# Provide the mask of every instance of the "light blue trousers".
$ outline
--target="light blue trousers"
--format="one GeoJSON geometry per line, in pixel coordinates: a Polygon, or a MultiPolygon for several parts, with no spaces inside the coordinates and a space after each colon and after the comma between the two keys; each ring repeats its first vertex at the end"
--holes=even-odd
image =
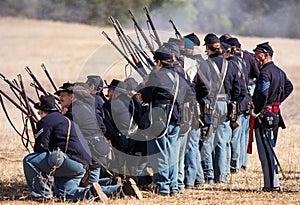
{"type": "Polygon", "coordinates": [[[168,130],[166,135],[159,139],[153,139],[148,141],[147,146],[148,152],[149,162],[153,170],[153,182],[157,185],[156,192],[159,193],[169,194],[171,192],[178,192],[177,173],[178,151],[179,147],[178,140],[177,142],[180,126],[169,125],[168,130]]]}
{"type": "Polygon", "coordinates": [[[84,199],[89,188],[87,187],[79,187],[79,183],[85,172],[84,166],[80,163],[71,159],[66,155],[64,162],[60,167],[54,170],[49,166],[47,161],[49,154],[48,152],[38,153],[34,152],[26,156],[23,160],[23,164],[24,172],[28,187],[31,193],[32,197],[40,197],[51,198],[53,195],[51,190],[51,186],[53,185],[55,196],[63,200],[68,201],[76,201],[84,199]],[[51,180],[54,179],[54,181],[51,180]]]}

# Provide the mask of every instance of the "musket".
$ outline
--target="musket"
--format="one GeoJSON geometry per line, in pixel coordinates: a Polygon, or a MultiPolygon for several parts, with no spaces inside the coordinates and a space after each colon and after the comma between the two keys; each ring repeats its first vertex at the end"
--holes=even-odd
{"type": "Polygon", "coordinates": [[[25,68],[25,69],[32,79],[34,83],[35,83],[38,88],[39,86],[39,90],[45,95],[47,95],[47,91],[46,91],[38,80],[35,76],[31,70],[27,65],[25,68]]]}
{"type": "Polygon", "coordinates": [[[26,115],[28,114],[27,110],[26,110],[21,106],[19,105],[11,98],[5,93],[1,90],[0,91],[0,103],[3,109],[5,115],[8,121],[11,125],[12,127],[15,131],[21,138],[22,143],[28,152],[30,152],[29,148],[28,147],[29,142],[32,147],[32,142],[30,142],[28,133],[26,127],[27,123],[25,122],[24,124],[25,126],[22,132],[19,132],[18,130],[11,120],[11,118],[10,118],[6,108],[5,107],[4,102],[2,96],[4,96],[20,110],[21,110],[22,113],[26,115]],[[24,135],[25,133],[27,137],[24,137],[24,135]]]}
{"type": "Polygon", "coordinates": [[[117,35],[121,45],[125,53],[126,55],[127,53],[127,52],[124,46],[125,42],[124,44],[124,39],[122,39],[122,36],[120,31],[116,23],[116,22],[112,16],[110,16],[110,20],[111,20],[113,26],[114,26],[116,32],[116,36],[117,35]]]}
{"type": "Polygon", "coordinates": [[[45,90],[41,84],[37,79],[28,66],[26,66],[25,69],[29,75],[30,75],[34,82],[40,89],[44,95],[48,95],[47,91],[45,90]]]}
{"type": "Polygon", "coordinates": [[[174,31],[175,29],[175,34],[177,38],[181,40],[182,38],[181,34],[180,33],[171,19],[168,21],[172,24],[174,31]]]}
{"type": "MultiPolygon", "coordinates": [[[[55,99],[55,100],[59,101],[59,97],[58,97],[54,94],[48,91],[46,91],[48,96],[49,95],[50,95],[54,97],[55,99]]],[[[33,87],[38,90],[41,91],[41,88],[37,85],[36,84],[31,82],[30,85],[32,87],[33,87]]]]}
{"type": "Polygon", "coordinates": [[[160,48],[162,45],[162,44],[160,40],[157,32],[154,25],[150,15],[146,7],[144,7],[144,10],[147,18],[147,22],[149,23],[151,28],[153,32],[155,37],[155,41],[158,45],[160,48]]]}
{"type": "Polygon", "coordinates": [[[119,37],[123,42],[131,57],[136,66],[145,74],[147,75],[147,73],[143,66],[141,62],[138,58],[134,51],[134,50],[131,45],[126,35],[125,34],[124,30],[122,29],[121,25],[118,20],[114,20],[113,17],[110,17],[111,20],[115,29],[117,34],[119,37]]]}
{"type": "Polygon", "coordinates": [[[25,102],[25,103],[28,113],[27,117],[28,116],[30,121],[33,133],[34,135],[36,130],[35,124],[38,118],[37,117],[33,111],[33,110],[29,103],[23,82],[22,77],[19,73],[18,75],[18,78],[20,86],[22,90],[22,91],[21,95],[25,102]]]}
{"type": "MultiPolygon", "coordinates": [[[[28,116],[30,115],[28,111],[21,106],[16,102],[9,96],[4,92],[5,91],[0,90],[0,95],[4,96],[4,97],[9,101],[17,108],[23,113],[28,116]]],[[[35,119],[33,119],[35,123],[37,123],[37,119],[33,118],[35,119]]]]}
{"type": "Polygon", "coordinates": [[[124,54],[124,53],[114,42],[105,32],[106,31],[102,31],[102,33],[107,39],[117,50],[126,60],[138,73],[142,78],[147,79],[147,75],[140,70],[128,57],[128,56],[124,54]]]}
{"type": "Polygon", "coordinates": [[[58,90],[56,85],[48,71],[44,64],[41,65],[41,66],[45,73],[47,77],[55,91],[56,92],[58,90]]]}
{"type": "Polygon", "coordinates": [[[152,67],[156,65],[154,63],[144,50],[141,49],[130,37],[131,36],[127,36],[128,38],[128,39],[137,51],[145,58],[148,63],[149,63],[150,67],[148,67],[151,71],[152,69],[152,67]]]}
{"type": "MultiPolygon", "coordinates": [[[[6,82],[10,87],[12,89],[16,90],[17,92],[21,94],[22,92],[21,87],[20,89],[17,85],[16,87],[17,83],[15,80],[15,84],[8,79],[2,74],[0,72],[0,78],[6,82]]],[[[33,104],[35,104],[35,101],[31,98],[27,96],[27,97],[30,103],[31,102],[33,104]]]]}
{"type": "Polygon", "coordinates": [[[132,12],[129,10],[129,12],[131,16],[132,22],[133,20],[134,25],[139,31],[147,45],[147,46],[153,54],[153,56],[155,52],[153,47],[147,38],[145,34],[137,22],[132,12]]]}

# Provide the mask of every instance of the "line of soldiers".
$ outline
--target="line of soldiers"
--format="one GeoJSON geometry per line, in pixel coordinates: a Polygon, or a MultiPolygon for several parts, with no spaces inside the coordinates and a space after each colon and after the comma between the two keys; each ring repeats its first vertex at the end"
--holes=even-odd
{"type": "Polygon", "coordinates": [[[251,115],[255,122],[255,134],[264,176],[264,191],[280,191],[276,158],[274,150],[279,126],[284,127],[279,107],[292,91],[293,87],[283,71],[274,65],[272,60],[273,50],[268,43],[258,44],[254,50],[255,54],[242,50],[239,40],[226,33],[219,38],[213,33],[207,34],[204,39],[206,49],[207,59],[194,52],[195,46],[200,46],[200,39],[192,32],[181,39],[171,38],[154,52],[155,67],[148,76],[147,81],[139,83],[132,78],[121,80],[113,79],[109,85],[104,86],[101,77],[96,75],[87,76],[87,82],[64,83],[55,94],[59,97],[62,110],[60,114],[54,105],[54,98],[50,96],[40,98],[40,103],[36,106],[42,119],[38,122],[34,152],[24,158],[24,170],[28,185],[33,197],[51,197],[50,187],[44,182],[37,186],[37,178],[39,171],[48,174],[53,170],[50,165],[41,166],[42,161],[48,158],[58,162],[57,158],[52,158],[51,152],[59,153],[57,147],[65,151],[63,165],[56,165],[56,170],[61,170],[61,174],[54,175],[54,189],[57,197],[75,201],[96,195],[103,201],[107,201],[102,193],[109,197],[127,194],[142,198],[141,193],[137,187],[144,189],[154,183],[156,195],[173,196],[203,184],[226,183],[227,174],[236,173],[241,169],[246,169],[248,165],[247,149],[249,140],[249,126],[251,115]],[[88,184],[79,188],[79,182],[87,176],[88,184]],[[272,121],[267,117],[263,117],[267,113],[275,113],[272,121]],[[119,176],[123,179],[124,185],[118,183],[119,176]],[[66,166],[66,159],[72,165],[66,166]],[[102,90],[107,88],[107,96],[102,90]],[[66,141],[64,136],[70,136],[66,141]],[[73,126],[68,125],[71,120],[73,126]]]}

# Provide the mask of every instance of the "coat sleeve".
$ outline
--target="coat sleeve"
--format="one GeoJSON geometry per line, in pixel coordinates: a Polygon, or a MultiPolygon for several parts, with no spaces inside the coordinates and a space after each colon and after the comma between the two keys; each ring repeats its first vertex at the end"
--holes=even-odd
{"type": "Polygon", "coordinates": [[[254,111],[254,113],[260,113],[266,105],[269,94],[270,84],[271,84],[270,79],[267,72],[261,72],[256,84],[255,93],[253,100],[254,106],[255,106],[254,111]]]}
{"type": "Polygon", "coordinates": [[[286,75],[284,75],[284,85],[283,94],[281,100],[282,103],[292,92],[293,90],[293,85],[289,79],[288,79],[286,75]]]}
{"type": "Polygon", "coordinates": [[[52,129],[42,120],[40,120],[37,124],[37,130],[35,134],[35,141],[34,148],[34,152],[43,152],[48,151],[49,147],[49,143],[51,132],[52,129]]]}
{"type": "Polygon", "coordinates": [[[228,63],[228,70],[226,75],[229,75],[229,78],[232,78],[228,81],[230,82],[228,85],[228,82],[226,87],[225,85],[225,90],[229,88],[230,89],[226,92],[230,94],[230,99],[233,101],[238,101],[239,98],[243,98],[245,95],[242,91],[243,83],[241,79],[238,75],[238,69],[233,63],[229,62],[228,63]],[[229,85],[230,84],[232,85],[229,85]]]}
{"type": "Polygon", "coordinates": [[[210,84],[208,80],[200,70],[198,70],[193,80],[192,84],[195,90],[196,94],[196,98],[199,103],[204,97],[205,97],[209,94],[210,88],[210,84]]]}

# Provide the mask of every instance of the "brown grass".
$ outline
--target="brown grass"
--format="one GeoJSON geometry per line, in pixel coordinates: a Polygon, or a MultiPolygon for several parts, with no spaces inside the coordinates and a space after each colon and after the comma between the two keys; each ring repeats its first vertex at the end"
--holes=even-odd
{"type": "MultiPolygon", "coordinates": [[[[228,183],[223,185],[205,186],[197,190],[187,191],[175,198],[157,196],[152,193],[144,192],[144,199],[140,201],[132,198],[112,200],[108,204],[300,204],[300,129],[299,122],[300,118],[298,113],[300,96],[298,92],[300,77],[298,70],[300,66],[299,60],[300,52],[300,40],[282,39],[275,38],[271,39],[265,39],[250,37],[239,37],[240,41],[245,49],[251,50],[256,44],[269,40],[275,51],[274,62],[283,68],[294,84],[295,89],[292,95],[283,105],[283,112],[288,128],[280,132],[276,152],[287,177],[286,179],[281,178],[282,193],[265,193],[260,191],[263,183],[260,164],[254,144],[253,153],[250,157],[249,169],[228,177],[228,183]]],[[[23,69],[27,64],[43,83],[49,91],[53,90],[42,72],[40,65],[44,63],[58,85],[68,80],[75,81],[82,78],[81,74],[94,73],[105,63],[109,62],[112,52],[116,55],[110,48],[101,34],[103,29],[113,36],[112,28],[100,28],[77,24],[70,24],[57,22],[7,18],[0,18],[0,53],[1,63],[0,71],[10,79],[15,78],[19,72],[23,75],[26,82],[31,82],[23,69]],[[95,55],[101,59],[92,64],[95,70],[83,69],[88,59],[92,59],[95,55]]],[[[0,204],[39,204],[25,199],[28,193],[22,167],[22,159],[27,153],[20,140],[5,119],[3,112],[0,112],[1,127],[0,140],[0,204]]],[[[124,78],[123,65],[119,63],[118,68],[105,73],[104,78],[110,82],[111,77],[124,78]]],[[[21,128],[20,114],[12,106],[8,106],[14,122],[21,128]]],[[[75,204],[96,204],[92,200],[75,204]]],[[[7,86],[0,81],[1,88],[8,91],[7,86]]],[[[61,202],[41,202],[47,204],[64,204],[61,202]]],[[[204,34],[198,34],[203,40],[204,34]]]]}

